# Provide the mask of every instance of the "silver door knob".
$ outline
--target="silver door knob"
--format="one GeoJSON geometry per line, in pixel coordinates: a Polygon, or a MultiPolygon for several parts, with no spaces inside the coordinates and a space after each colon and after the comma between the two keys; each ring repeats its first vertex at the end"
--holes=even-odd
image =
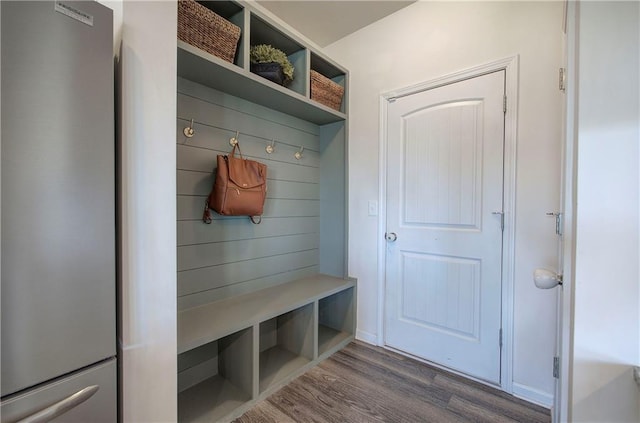
{"type": "Polygon", "coordinates": [[[392,233],[385,233],[385,239],[390,242],[394,242],[397,240],[397,236],[396,233],[390,232],[392,233]]]}

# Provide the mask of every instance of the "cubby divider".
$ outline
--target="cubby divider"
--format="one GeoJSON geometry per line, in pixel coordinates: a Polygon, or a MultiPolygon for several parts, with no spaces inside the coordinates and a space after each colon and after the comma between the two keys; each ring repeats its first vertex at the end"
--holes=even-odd
{"type": "Polygon", "coordinates": [[[354,303],[355,299],[354,293],[355,287],[351,287],[342,291],[323,298],[318,301],[318,355],[320,356],[334,349],[339,345],[352,338],[354,333],[355,325],[354,303]]]}
{"type": "Polygon", "coordinates": [[[289,84],[288,88],[304,96],[308,96],[308,73],[306,70],[308,66],[308,60],[309,54],[307,49],[301,49],[287,57],[294,67],[294,80],[289,84]]]}

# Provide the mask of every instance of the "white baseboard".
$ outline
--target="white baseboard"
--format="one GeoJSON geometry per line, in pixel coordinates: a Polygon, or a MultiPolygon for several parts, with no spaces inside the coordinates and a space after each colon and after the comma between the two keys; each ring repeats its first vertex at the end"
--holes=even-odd
{"type": "Polygon", "coordinates": [[[356,339],[374,345],[378,346],[378,339],[377,335],[372,334],[358,329],[357,331],[356,329],[356,339]]]}
{"type": "Polygon", "coordinates": [[[536,404],[549,409],[553,406],[554,402],[554,398],[552,394],[545,392],[539,390],[525,385],[520,384],[513,382],[513,395],[517,397],[536,404]]]}

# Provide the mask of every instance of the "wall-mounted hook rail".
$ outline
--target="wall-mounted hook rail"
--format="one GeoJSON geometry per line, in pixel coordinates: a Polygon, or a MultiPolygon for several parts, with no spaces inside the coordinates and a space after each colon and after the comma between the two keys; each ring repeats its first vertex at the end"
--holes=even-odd
{"type": "Polygon", "coordinates": [[[273,139],[271,143],[265,147],[265,149],[268,154],[272,154],[275,150],[275,139],[273,139]]]}
{"type": "Polygon", "coordinates": [[[231,146],[235,146],[238,144],[239,140],[239,131],[236,131],[236,135],[234,137],[230,138],[229,143],[231,146]]]}
{"type": "Polygon", "coordinates": [[[301,145],[299,152],[298,150],[295,154],[294,152],[294,157],[298,160],[300,160],[303,156],[304,147],[302,146],[301,145]]]}
{"type": "Polygon", "coordinates": [[[184,128],[183,131],[184,135],[188,138],[190,138],[194,136],[195,132],[193,128],[194,119],[191,119],[190,122],[189,126],[184,128]]]}

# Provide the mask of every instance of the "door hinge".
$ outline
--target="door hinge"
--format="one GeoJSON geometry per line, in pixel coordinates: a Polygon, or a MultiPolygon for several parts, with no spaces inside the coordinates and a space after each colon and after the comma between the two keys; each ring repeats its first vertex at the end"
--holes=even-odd
{"type": "Polygon", "coordinates": [[[559,68],[559,90],[563,92],[567,91],[566,90],[566,69],[564,68],[559,68]]]}
{"type": "Polygon", "coordinates": [[[557,379],[559,379],[559,375],[560,371],[559,366],[560,368],[560,357],[556,356],[553,359],[553,377],[557,379]]]}
{"type": "Polygon", "coordinates": [[[499,331],[499,347],[502,348],[503,344],[503,334],[502,327],[499,331]]]}
{"type": "Polygon", "coordinates": [[[503,113],[505,113],[506,115],[507,109],[507,97],[505,94],[503,97],[503,113]]]}
{"type": "Polygon", "coordinates": [[[560,236],[564,235],[563,234],[563,213],[561,212],[547,212],[546,215],[549,216],[553,216],[555,219],[555,233],[560,236]]]}

